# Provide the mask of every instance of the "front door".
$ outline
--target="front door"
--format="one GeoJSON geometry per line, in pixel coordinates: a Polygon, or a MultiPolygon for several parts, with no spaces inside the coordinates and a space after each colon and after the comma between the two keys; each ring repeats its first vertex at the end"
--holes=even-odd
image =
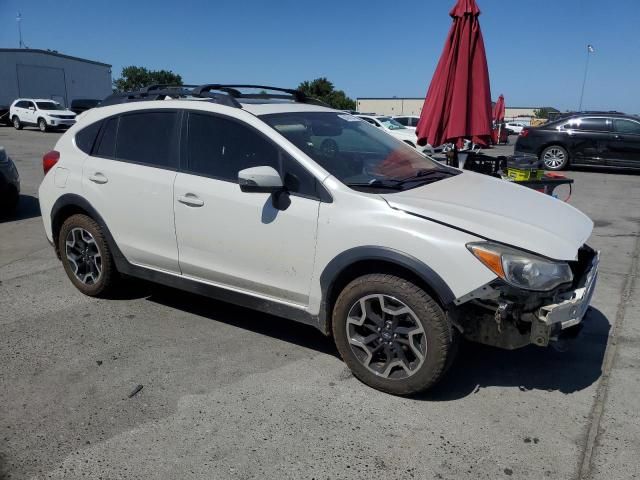
{"type": "Polygon", "coordinates": [[[175,181],[175,221],[178,240],[180,265],[183,275],[235,290],[301,305],[307,305],[314,261],[319,201],[315,196],[316,180],[292,158],[254,128],[238,120],[203,112],[190,112],[184,129],[189,133],[182,151],[182,168],[175,181]],[[239,171],[254,166],[271,166],[280,172],[289,191],[281,205],[277,209],[272,195],[265,193],[242,193],[237,181],[239,171]]]}
{"type": "Polygon", "coordinates": [[[143,110],[110,118],[105,120],[91,155],[86,158],[83,167],[83,187],[86,198],[101,215],[120,249],[130,263],[179,274],[177,244],[174,222],[173,188],[178,162],[178,138],[179,112],[172,110],[143,110]]]}
{"type": "Polygon", "coordinates": [[[613,118],[614,132],[612,143],[612,153],[609,163],[612,166],[640,168],[640,122],[628,119],[613,118]]]}
{"type": "Polygon", "coordinates": [[[31,124],[36,124],[37,122],[37,111],[35,103],[31,101],[27,101],[27,107],[24,112],[24,118],[23,122],[31,124]]]}

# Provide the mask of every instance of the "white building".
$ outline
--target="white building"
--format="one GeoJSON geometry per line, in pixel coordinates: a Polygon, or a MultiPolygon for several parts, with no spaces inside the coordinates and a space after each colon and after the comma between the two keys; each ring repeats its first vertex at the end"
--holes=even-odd
{"type": "Polygon", "coordinates": [[[62,54],[57,52],[33,49],[6,49],[0,48],[0,111],[7,108],[17,98],[23,97],[40,98],[50,98],[66,106],[74,99],[103,99],[112,92],[112,86],[111,65],[62,54]]]}
{"type": "MultiPolygon", "coordinates": [[[[380,115],[389,115],[393,116],[406,115],[420,115],[424,102],[424,97],[420,98],[414,97],[403,98],[399,97],[367,97],[356,99],[357,111],[365,113],[374,113],[380,115]]],[[[505,121],[519,121],[525,123],[529,123],[531,119],[535,117],[534,110],[541,108],[548,108],[550,107],[513,107],[507,106],[505,109],[505,121]]],[[[557,112],[556,108],[550,108],[553,111],[557,112]]]]}

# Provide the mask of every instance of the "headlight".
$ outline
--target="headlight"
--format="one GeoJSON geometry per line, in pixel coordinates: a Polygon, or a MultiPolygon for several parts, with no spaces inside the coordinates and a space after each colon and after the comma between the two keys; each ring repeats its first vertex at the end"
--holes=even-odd
{"type": "Polygon", "coordinates": [[[528,290],[541,291],[549,291],[564,283],[571,282],[574,276],[568,264],[564,262],[557,262],[504,246],[487,242],[467,243],[467,248],[486,266],[493,272],[508,283],[516,287],[528,290]]]}
{"type": "Polygon", "coordinates": [[[59,115],[53,114],[49,114],[49,117],[54,118],[61,118],[61,116],[59,115]]]}

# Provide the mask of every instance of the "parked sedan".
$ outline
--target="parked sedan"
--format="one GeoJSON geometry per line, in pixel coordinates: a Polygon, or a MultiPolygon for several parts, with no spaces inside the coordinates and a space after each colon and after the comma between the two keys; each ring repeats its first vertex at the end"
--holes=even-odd
{"type": "Polygon", "coordinates": [[[5,150],[4,147],[0,146],[0,217],[13,213],[17,207],[20,189],[20,181],[18,172],[13,162],[5,150]]]}
{"type": "Polygon", "coordinates": [[[505,124],[505,129],[507,130],[508,134],[520,134],[523,129],[523,128],[528,126],[523,123],[519,122],[508,122],[506,123],[505,124]]]}
{"type": "Polygon", "coordinates": [[[534,154],[544,161],[545,168],[551,170],[562,170],[571,165],[594,165],[629,168],[640,168],[640,117],[623,114],[591,113],[574,114],[536,128],[525,127],[519,135],[515,148],[516,154],[534,154]]]}
{"type": "Polygon", "coordinates": [[[358,117],[375,126],[381,129],[390,135],[406,143],[412,147],[415,148],[421,152],[424,148],[417,145],[417,138],[415,133],[415,129],[406,127],[392,118],[388,116],[362,115],[357,115],[358,117]]]}
{"type": "Polygon", "coordinates": [[[409,115],[407,116],[394,116],[393,119],[405,126],[409,128],[416,129],[420,118],[419,116],[409,115]]]}

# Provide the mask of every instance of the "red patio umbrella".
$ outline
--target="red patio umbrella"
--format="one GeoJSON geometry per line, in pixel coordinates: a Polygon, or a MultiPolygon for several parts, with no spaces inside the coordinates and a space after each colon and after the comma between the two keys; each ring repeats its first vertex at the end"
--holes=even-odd
{"type": "Polygon", "coordinates": [[[501,94],[493,109],[493,119],[495,123],[500,123],[504,122],[505,114],[505,100],[503,95],[501,94]]]}
{"type": "Polygon", "coordinates": [[[453,19],[453,24],[448,35],[441,58],[438,64],[426,97],[417,129],[418,142],[421,146],[429,143],[435,147],[447,143],[453,143],[460,147],[466,138],[485,146],[490,144],[492,108],[487,61],[483,39],[478,19],[480,12],[475,0],[459,0],[449,14],[453,19]]]}

